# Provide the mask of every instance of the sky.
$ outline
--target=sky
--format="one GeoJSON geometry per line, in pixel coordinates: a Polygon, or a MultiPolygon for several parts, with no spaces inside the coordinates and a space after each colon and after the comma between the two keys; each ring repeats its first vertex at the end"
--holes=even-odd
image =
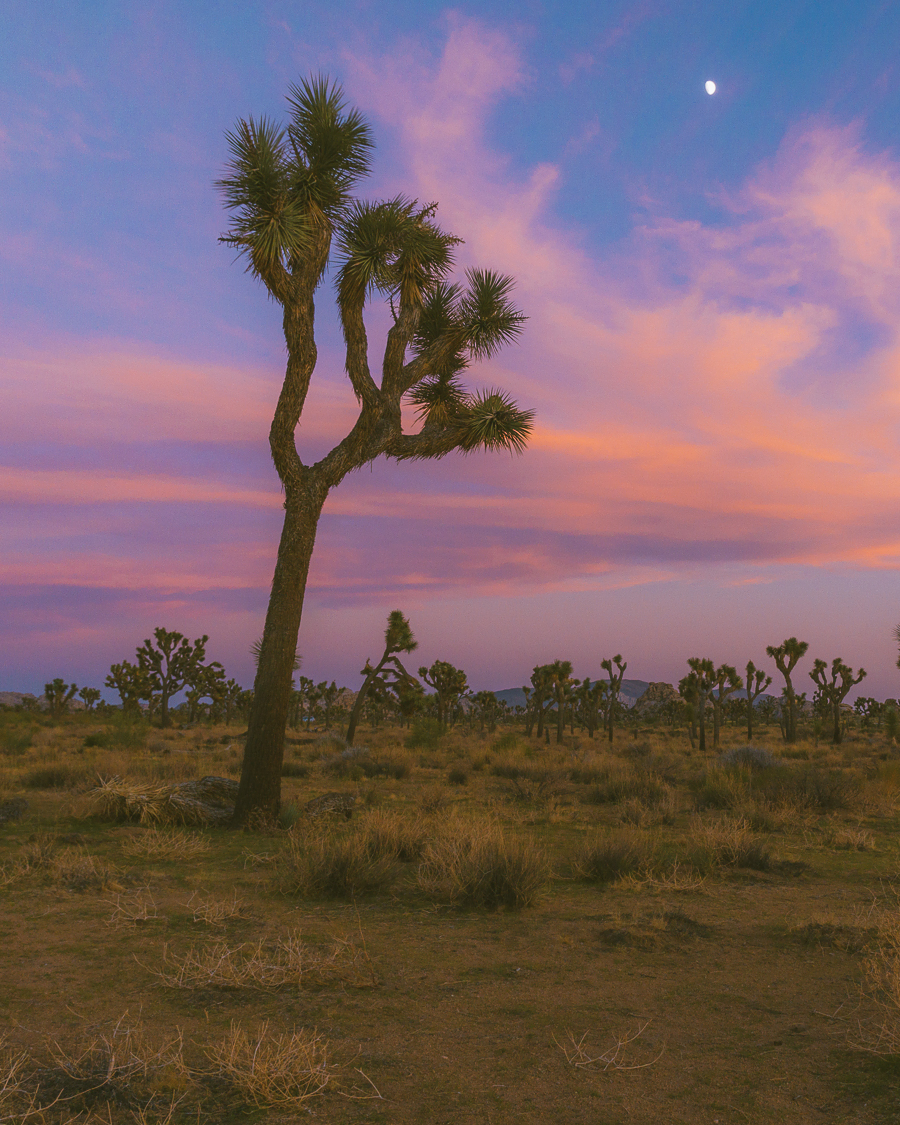
{"type": "MultiPolygon", "coordinates": [[[[225,134],[242,116],[284,118],[290,83],[324,73],[370,121],[376,144],[371,175],[357,186],[362,199],[404,195],[439,204],[438,222],[463,239],[456,263],[512,274],[527,327],[517,343],[470,371],[473,386],[503,387],[535,415],[535,433],[523,457],[483,454],[405,465],[379,461],[349,477],[329,496],[319,528],[299,641],[304,675],[357,687],[365,659],[380,656],[387,613],[401,608],[420,643],[412,664],[448,660],[465,670],[474,689],[520,686],[535,664],[569,658],[577,676],[600,676],[600,660],[621,652],[631,678],[677,682],[692,655],[777,673],[764,649],[794,635],[810,643],[800,680],[818,657],[868,669],[861,694],[900,697],[894,625],[900,620],[900,106],[900,5],[862,0],[709,3],[705,0],[485,3],[173,0],[4,2],[0,22],[0,689],[38,692],[51,677],[95,687],[159,625],[208,640],[207,653],[247,687],[254,677],[250,647],[262,632],[283,504],[266,439],[286,360],[278,309],[219,239],[229,222],[214,184],[229,158],[225,134]]],[[[345,376],[330,277],[317,294],[318,370],[296,439],[304,460],[320,458],[353,424],[355,402],[345,376]]],[[[388,316],[377,303],[368,312],[373,364],[388,316]]]]}

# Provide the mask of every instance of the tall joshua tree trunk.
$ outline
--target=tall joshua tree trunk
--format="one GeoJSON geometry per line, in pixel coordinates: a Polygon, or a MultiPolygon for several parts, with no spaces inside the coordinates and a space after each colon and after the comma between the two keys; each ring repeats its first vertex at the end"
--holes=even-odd
{"type": "Polygon", "coordinates": [[[306,585],[318,522],[327,493],[314,495],[286,504],[285,517],[261,646],[235,818],[242,823],[254,808],[270,809],[278,807],[280,800],[280,779],[285,733],[292,698],[294,663],[306,585]]]}

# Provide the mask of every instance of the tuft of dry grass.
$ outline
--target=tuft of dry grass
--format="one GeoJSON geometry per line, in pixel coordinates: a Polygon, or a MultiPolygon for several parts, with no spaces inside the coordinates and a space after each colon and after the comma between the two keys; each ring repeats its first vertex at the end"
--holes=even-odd
{"type": "Polygon", "coordinates": [[[139,835],[131,837],[123,846],[123,852],[130,857],[163,860],[189,860],[208,851],[210,846],[208,840],[202,836],[174,828],[160,828],[154,827],[139,835]]]}
{"type": "Polygon", "coordinates": [[[225,1081],[247,1102],[260,1107],[276,1107],[294,1110],[302,1108],[309,1100],[322,1094],[331,1078],[332,1067],[328,1063],[328,1043],[316,1032],[303,1029],[282,1033],[272,1033],[264,1023],[253,1037],[233,1023],[227,1035],[207,1050],[206,1055],[212,1065],[212,1076],[225,1081]]]}
{"type": "Polygon", "coordinates": [[[233,946],[222,940],[209,944],[191,946],[187,953],[180,957],[165,949],[162,968],[150,971],[167,987],[188,990],[215,988],[229,990],[248,989],[271,993],[287,987],[299,988],[336,982],[359,988],[372,987],[376,982],[375,972],[364,945],[347,938],[334,938],[330,947],[323,949],[305,943],[299,932],[271,942],[261,941],[233,946]]]}
{"type": "Polygon", "coordinates": [[[491,909],[499,907],[519,908],[534,905],[550,875],[544,852],[530,841],[507,836],[497,824],[491,821],[467,822],[454,818],[445,822],[437,836],[426,845],[417,875],[418,886],[427,894],[439,900],[491,909]]]}
{"type": "Polygon", "coordinates": [[[359,831],[371,860],[377,860],[383,857],[408,862],[418,859],[421,855],[429,834],[428,828],[420,821],[411,819],[396,812],[374,808],[366,814],[359,831]]]}
{"type": "Polygon", "coordinates": [[[282,892],[298,894],[310,898],[353,898],[385,888],[393,876],[394,854],[375,854],[364,832],[357,831],[349,835],[341,835],[330,832],[300,840],[292,835],[287,852],[281,856],[276,867],[276,881],[282,892]]]}
{"type": "Polygon", "coordinates": [[[653,867],[656,855],[656,845],[653,837],[634,828],[625,828],[616,830],[595,832],[583,840],[576,852],[572,864],[573,871],[577,878],[592,882],[609,883],[630,875],[645,874],[653,867]]]}
{"type": "Polygon", "coordinates": [[[107,901],[113,908],[113,912],[107,920],[107,924],[117,929],[124,926],[133,927],[140,923],[157,919],[159,915],[157,904],[148,890],[143,889],[130,894],[118,894],[112,899],[107,901]]]}
{"type": "Polygon", "coordinates": [[[687,860],[699,873],[708,873],[718,868],[743,868],[762,871],[769,870],[772,865],[772,856],[765,843],[752,833],[746,820],[725,817],[709,820],[694,816],[690,824],[686,845],[687,860]]]}
{"type": "Polygon", "coordinates": [[[860,1021],[852,1045],[859,1049],[884,1057],[900,1057],[900,901],[896,899],[890,908],[880,910],[874,918],[875,933],[864,961],[864,977],[861,986],[862,996],[875,1004],[877,1016],[864,1023],[860,1021]]]}

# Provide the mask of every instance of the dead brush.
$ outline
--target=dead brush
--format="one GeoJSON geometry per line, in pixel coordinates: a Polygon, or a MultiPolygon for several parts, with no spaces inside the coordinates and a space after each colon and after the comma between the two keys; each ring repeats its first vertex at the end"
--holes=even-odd
{"type": "Polygon", "coordinates": [[[7,1038],[4,1034],[0,1039],[0,1122],[26,1123],[29,1119],[43,1120],[43,1111],[50,1108],[59,1099],[52,1099],[49,1104],[39,1101],[40,1089],[35,1090],[31,1079],[33,1066],[30,1051],[13,1049],[7,1046],[7,1038]]]}
{"type": "Polygon", "coordinates": [[[861,987],[862,998],[874,1004],[877,1014],[866,1021],[859,1020],[851,1045],[882,1057],[900,1057],[900,899],[894,892],[894,900],[891,906],[876,913],[877,903],[873,908],[875,934],[864,962],[864,975],[861,987]]]}
{"type": "Polygon", "coordinates": [[[164,828],[154,827],[126,841],[122,849],[125,854],[134,858],[165,860],[188,860],[209,851],[209,841],[201,835],[175,828],[164,828]]]}
{"type": "Polygon", "coordinates": [[[339,983],[358,988],[372,987],[376,982],[376,976],[364,943],[358,945],[349,938],[333,938],[330,947],[319,948],[303,941],[299,932],[271,942],[261,941],[233,946],[224,941],[192,947],[180,958],[165,947],[162,969],[150,970],[166,987],[188,990],[211,988],[230,990],[248,989],[265,992],[276,992],[285,988],[311,986],[339,983]]]}
{"type": "Polygon", "coordinates": [[[632,1047],[640,1038],[653,1021],[648,1020],[635,1031],[628,1030],[621,1036],[613,1035],[613,1045],[604,1052],[595,1055],[586,1047],[587,1031],[577,1041],[574,1034],[571,1030],[566,1031],[567,1043],[561,1043],[553,1036],[554,1042],[563,1053],[568,1063],[578,1069],[605,1072],[611,1070],[621,1071],[641,1069],[651,1066],[661,1058],[665,1051],[665,1046],[652,1058],[642,1058],[634,1052],[632,1047]]]}
{"type": "Polygon", "coordinates": [[[211,1046],[205,1054],[212,1064],[211,1076],[227,1083],[245,1101],[261,1108],[268,1107],[295,1110],[301,1109],[311,1099],[321,1095],[330,1081],[332,1070],[328,1060],[328,1043],[315,1031],[300,1030],[280,1034],[269,1032],[268,1024],[263,1024],[253,1037],[233,1023],[229,1032],[220,1042],[211,1046]]]}
{"type": "Polygon", "coordinates": [[[154,920],[158,918],[158,906],[149,891],[144,888],[134,893],[128,894],[118,894],[112,899],[106,901],[113,907],[113,912],[107,920],[107,924],[117,929],[124,926],[133,927],[140,923],[154,920]]]}
{"type": "Polygon", "coordinates": [[[201,923],[212,927],[223,928],[228,921],[244,916],[245,908],[243,903],[237,896],[237,892],[233,891],[232,900],[219,900],[210,895],[206,897],[198,897],[198,892],[194,892],[186,905],[192,912],[192,920],[196,923],[201,923]]]}
{"type": "Polygon", "coordinates": [[[94,813],[99,819],[112,822],[137,821],[141,823],[153,823],[158,820],[168,797],[170,787],[166,785],[129,782],[117,776],[99,780],[99,784],[90,795],[94,813]]]}
{"type": "Polygon", "coordinates": [[[873,833],[860,827],[846,827],[842,828],[832,828],[826,831],[823,838],[825,844],[837,850],[854,851],[870,851],[877,850],[877,845],[873,833]]]}
{"type": "Polygon", "coordinates": [[[54,1066],[41,1077],[58,1090],[58,1097],[68,1102],[78,1100],[89,1105],[102,1101],[134,1106],[144,1102],[165,1071],[178,1083],[186,1070],[183,1055],[183,1040],[181,1032],[160,1042],[154,1039],[139,1022],[127,1023],[127,1011],[110,1031],[87,1029],[71,1048],[52,1040],[49,1046],[54,1066]]]}
{"type": "Polygon", "coordinates": [[[746,820],[723,817],[710,820],[695,815],[691,821],[685,845],[686,859],[700,874],[709,873],[719,868],[742,868],[763,871],[770,870],[773,861],[771,854],[765,843],[752,833],[746,820]]]}
{"type": "Polygon", "coordinates": [[[520,908],[533,905],[549,877],[549,869],[544,852],[530,841],[510,837],[493,821],[467,822],[455,818],[445,823],[436,837],[426,845],[417,875],[418,886],[429,896],[443,901],[491,909],[501,906],[520,908]]]}

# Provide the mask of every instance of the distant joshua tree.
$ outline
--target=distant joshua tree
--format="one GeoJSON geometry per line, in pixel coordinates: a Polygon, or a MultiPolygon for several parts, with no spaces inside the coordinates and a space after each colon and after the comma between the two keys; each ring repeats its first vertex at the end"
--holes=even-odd
{"type": "Polygon", "coordinates": [[[57,677],[51,682],[44,684],[44,694],[47,701],[51,717],[58,718],[62,716],[68,708],[68,704],[73,698],[78,690],[77,684],[66,684],[62,678],[57,677]]]}
{"type": "Polygon", "coordinates": [[[146,675],[153,691],[158,695],[160,720],[162,727],[168,726],[170,721],[168,707],[170,698],[184,687],[195,689],[212,685],[218,674],[205,672],[207,667],[221,670],[222,666],[217,661],[206,667],[205,645],[209,638],[206,634],[192,643],[177,631],[168,631],[163,627],[157,627],[154,631],[154,640],[148,639],[137,650],[138,665],[146,675]]]}
{"type": "Polygon", "coordinates": [[[618,698],[627,666],[627,662],[623,662],[621,655],[618,654],[611,659],[605,659],[601,661],[601,668],[607,672],[609,679],[606,698],[607,704],[606,722],[609,743],[613,742],[614,735],[613,730],[618,698]],[[617,671],[613,672],[613,664],[615,664],[617,671]]]}
{"type": "Polygon", "coordinates": [[[729,696],[742,687],[742,681],[735,668],[727,664],[723,664],[714,670],[713,678],[713,689],[711,695],[713,710],[714,729],[713,742],[714,748],[718,748],[720,743],[720,732],[725,702],[729,696]]]}
{"type": "Polygon", "coordinates": [[[465,672],[444,661],[435,661],[430,668],[422,666],[418,671],[422,680],[434,690],[438,721],[442,731],[446,730],[460,701],[468,692],[467,678],[465,672]]]}
{"type": "Polygon", "coordinates": [[[403,666],[397,654],[401,652],[411,653],[418,647],[409,622],[400,610],[394,610],[389,615],[385,635],[385,648],[379,663],[373,667],[368,659],[362,673],[365,677],[350,714],[346,738],[347,743],[352,746],[356,730],[367,696],[373,684],[387,672],[392,680],[409,680],[414,678],[403,666]]]}
{"type": "Polygon", "coordinates": [[[679,682],[679,692],[693,708],[696,724],[699,728],[699,748],[701,752],[706,752],[706,739],[705,716],[706,707],[715,682],[715,666],[710,658],[694,658],[688,659],[690,673],[679,682]]]}
{"type": "Polygon", "coordinates": [[[796,741],[797,733],[797,699],[791,679],[791,674],[796,665],[808,650],[808,642],[798,641],[796,637],[791,637],[782,642],[780,646],[768,646],[766,650],[768,656],[774,660],[785,681],[784,695],[786,706],[786,712],[783,718],[783,728],[785,741],[789,743],[796,741]]]}
{"type": "Polygon", "coordinates": [[[824,660],[816,659],[810,677],[818,686],[821,699],[827,703],[831,710],[833,722],[833,743],[837,745],[842,742],[842,715],[841,708],[844,699],[851,689],[866,677],[867,673],[862,667],[857,674],[838,657],[833,660],[831,668],[830,679],[827,678],[827,665],[824,660]]]}
{"type": "Polygon", "coordinates": [[[772,683],[772,677],[768,675],[762,670],[757,670],[751,659],[746,666],[747,723],[748,735],[748,741],[752,743],[753,733],[753,717],[755,701],[772,683]]]}
{"type": "Polygon", "coordinates": [[[84,703],[86,711],[91,712],[96,704],[101,698],[101,692],[97,689],[89,687],[84,687],[78,690],[78,695],[84,703]]]}

